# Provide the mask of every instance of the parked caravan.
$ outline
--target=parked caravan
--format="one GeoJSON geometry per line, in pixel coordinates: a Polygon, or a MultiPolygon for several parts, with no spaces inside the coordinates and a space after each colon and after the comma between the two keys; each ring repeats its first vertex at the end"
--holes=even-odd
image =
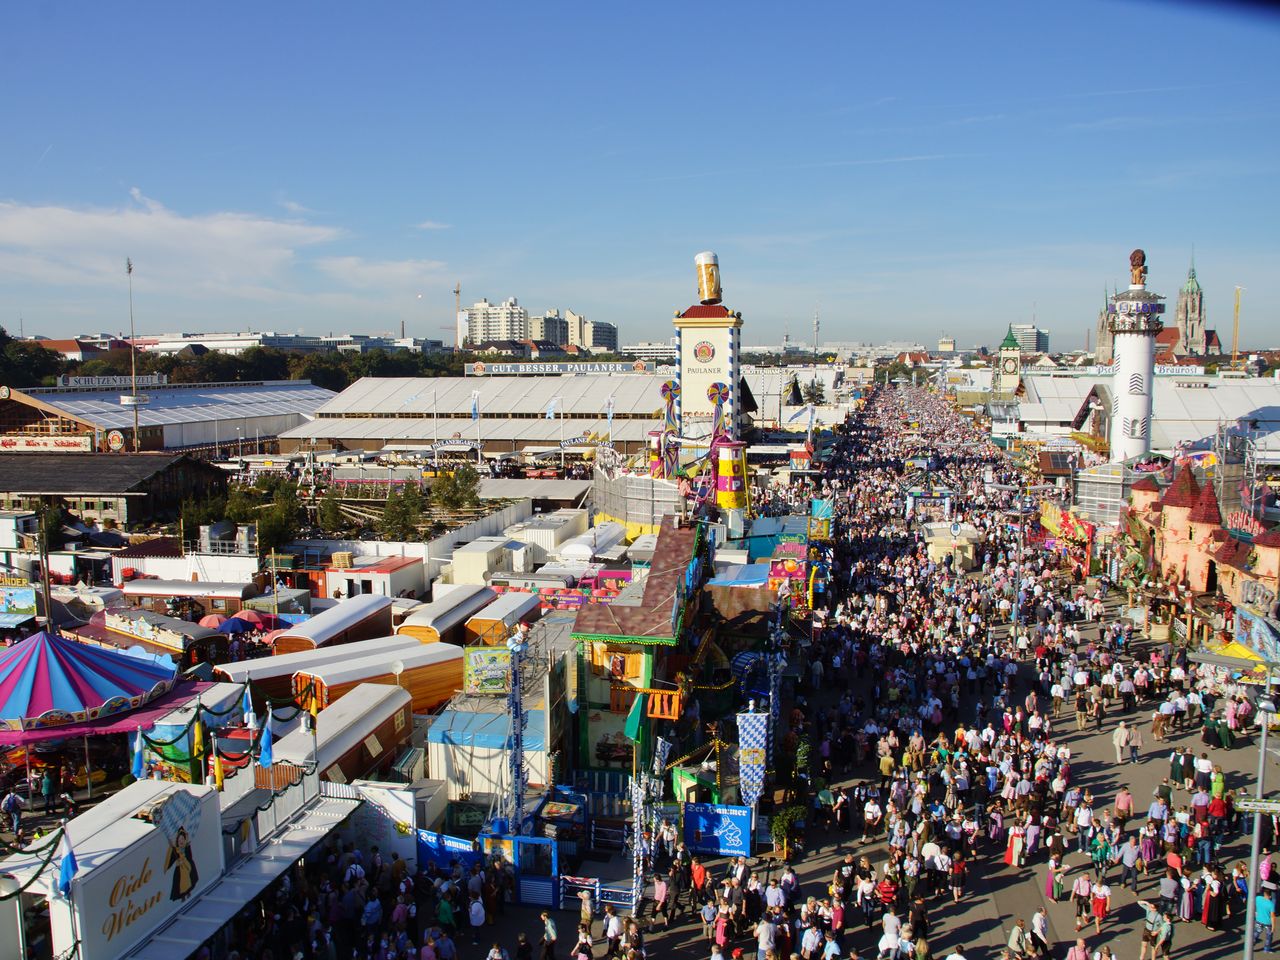
{"type": "Polygon", "coordinates": [[[392,598],[369,594],[350,598],[301,623],[291,627],[276,637],[273,646],[276,655],[287,654],[386,636],[392,634],[392,598]]]}
{"type": "Polygon", "coordinates": [[[499,592],[511,591],[534,592],[544,589],[568,589],[575,585],[576,579],[573,575],[566,573],[549,573],[540,570],[532,573],[493,573],[487,578],[489,586],[499,592]]]}
{"type": "Polygon", "coordinates": [[[260,594],[254,583],[145,579],[136,579],[124,583],[122,590],[127,603],[161,614],[198,614],[197,618],[210,614],[219,614],[230,617],[242,609],[245,601],[260,594]]]}
{"type": "Polygon", "coordinates": [[[154,648],[171,656],[183,670],[204,662],[215,663],[229,659],[229,638],[215,630],[184,620],[155,613],[148,610],[126,607],[108,609],[101,614],[102,624],[109,633],[141,643],[145,649],[154,648]]]}
{"type": "Polygon", "coordinates": [[[379,653],[354,659],[346,659],[300,670],[294,675],[293,686],[297,702],[308,710],[313,700],[322,709],[326,709],[358,685],[365,683],[399,686],[411,694],[414,713],[432,713],[463,688],[464,649],[452,644],[416,644],[413,648],[397,651],[393,654],[379,653]]]}
{"type": "Polygon", "coordinates": [[[238,683],[251,682],[258,697],[268,697],[279,700],[292,696],[293,690],[292,678],[297,671],[331,663],[365,658],[374,655],[386,657],[389,663],[399,652],[417,648],[420,644],[412,637],[384,636],[342,645],[303,650],[293,653],[217,665],[213,670],[215,680],[238,683]]]}
{"type": "Polygon", "coordinates": [[[273,747],[273,765],[270,771],[255,768],[274,775],[279,766],[286,777],[288,766],[309,767],[315,759],[321,780],[343,783],[362,778],[381,779],[376,775],[390,767],[410,737],[413,728],[411,695],[406,689],[375,683],[363,683],[355,686],[331,706],[320,711],[317,716],[315,737],[303,728],[282,737],[273,747]]]}
{"type": "Polygon", "coordinates": [[[523,622],[532,623],[541,617],[542,613],[539,598],[536,594],[512,592],[503,594],[467,620],[464,629],[466,644],[482,643],[490,646],[502,643],[511,635],[517,624],[523,622]]]}
{"type": "Polygon", "coordinates": [[[497,595],[495,591],[487,587],[472,585],[459,585],[410,614],[396,630],[396,634],[412,636],[423,643],[448,642],[462,644],[466,620],[493,601],[497,595]]]}
{"type": "Polygon", "coordinates": [[[625,527],[620,523],[609,521],[597,525],[583,534],[567,540],[560,546],[559,554],[560,560],[588,562],[610,548],[622,542],[625,538],[625,527]]]}

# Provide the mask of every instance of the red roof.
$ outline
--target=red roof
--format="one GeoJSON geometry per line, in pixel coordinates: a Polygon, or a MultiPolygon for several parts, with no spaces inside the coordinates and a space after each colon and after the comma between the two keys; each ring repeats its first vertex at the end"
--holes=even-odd
{"type": "Polygon", "coordinates": [[[689,307],[680,318],[703,319],[723,318],[731,316],[731,312],[721,304],[708,305],[700,304],[689,307]]]}
{"type": "Polygon", "coordinates": [[[390,574],[410,566],[421,564],[421,559],[416,557],[398,557],[390,556],[378,558],[374,561],[369,563],[361,563],[348,567],[340,567],[328,566],[328,570],[336,574],[350,573],[354,575],[371,574],[390,574]]]}
{"type": "Polygon", "coordinates": [[[1253,543],[1256,546],[1271,547],[1280,547],[1280,526],[1275,526],[1265,532],[1261,535],[1254,538],[1253,543]]]}
{"type": "Polygon", "coordinates": [[[1185,507],[1190,508],[1195,506],[1200,495],[1200,487],[1191,469],[1184,466],[1178,470],[1172,483],[1166,490],[1162,499],[1163,505],[1167,507],[1185,507]]]}
{"type": "Polygon", "coordinates": [[[1152,475],[1146,474],[1134,483],[1131,488],[1132,491],[1151,492],[1159,493],[1160,489],[1159,485],[1152,475]]]}
{"type": "Polygon", "coordinates": [[[1243,570],[1245,562],[1251,550],[1251,546],[1234,539],[1229,539],[1214,552],[1215,559],[1218,563],[1231,566],[1243,570]]]}
{"type": "Polygon", "coordinates": [[[680,638],[673,635],[673,607],[694,551],[696,533],[692,526],[675,526],[675,517],[667,516],[661,522],[654,556],[639,605],[611,604],[587,604],[579,608],[571,633],[573,638],[615,638],[619,642],[641,642],[675,646],[680,638]]]}
{"type": "Polygon", "coordinates": [[[1177,345],[1180,339],[1180,332],[1177,327],[1166,327],[1156,334],[1156,340],[1157,344],[1171,347],[1177,345]]]}
{"type": "Polygon", "coordinates": [[[151,539],[132,543],[118,551],[113,555],[125,559],[158,558],[178,558],[184,555],[180,540],[176,537],[156,537],[151,539]]]}
{"type": "Polygon", "coordinates": [[[1201,490],[1198,499],[1189,516],[1191,522],[1210,524],[1216,526],[1221,526],[1221,515],[1218,502],[1212,484],[1206,483],[1201,490]]]}

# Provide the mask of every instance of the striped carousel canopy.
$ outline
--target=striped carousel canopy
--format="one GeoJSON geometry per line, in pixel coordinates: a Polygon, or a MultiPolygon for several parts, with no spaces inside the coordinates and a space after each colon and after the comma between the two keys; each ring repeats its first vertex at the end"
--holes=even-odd
{"type": "Polygon", "coordinates": [[[29,729],[91,720],[137,708],[171,689],[177,667],[44,632],[40,632],[6,650],[0,658],[0,722],[12,729],[29,729]]]}

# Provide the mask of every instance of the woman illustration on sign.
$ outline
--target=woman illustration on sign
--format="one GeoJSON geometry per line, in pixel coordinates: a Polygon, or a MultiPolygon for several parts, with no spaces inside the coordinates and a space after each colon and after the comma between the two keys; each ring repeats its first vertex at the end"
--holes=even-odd
{"type": "Polygon", "coordinates": [[[165,870],[174,868],[170,899],[177,901],[186,900],[198,882],[198,873],[191,850],[189,836],[184,828],[179,828],[169,849],[165,864],[165,870]]]}

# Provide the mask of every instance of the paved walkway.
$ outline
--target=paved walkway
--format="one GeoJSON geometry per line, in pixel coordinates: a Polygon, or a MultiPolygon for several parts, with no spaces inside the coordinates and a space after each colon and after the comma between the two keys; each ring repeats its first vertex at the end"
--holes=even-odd
{"type": "MultiPolygon", "coordinates": [[[[1062,958],[1075,937],[1073,908],[1069,901],[1049,905],[1044,895],[1047,855],[1041,850],[1020,870],[1003,864],[1003,845],[982,842],[970,873],[970,882],[960,904],[952,904],[949,894],[930,903],[932,931],[929,941],[934,956],[941,959],[962,945],[968,960],[999,960],[1011,926],[1018,917],[1027,921],[1042,904],[1049,908],[1054,957],[1062,958]]],[[[1100,732],[1075,732],[1074,716],[1064,709],[1056,739],[1067,742],[1073,752],[1073,781],[1091,790],[1099,804],[1110,803],[1122,783],[1130,786],[1137,810],[1144,812],[1154,789],[1168,772],[1168,756],[1173,746],[1194,745],[1200,752],[1199,731],[1154,744],[1149,727],[1149,712],[1111,713],[1100,732]],[[1140,763],[1115,766],[1111,735],[1120,719],[1142,722],[1145,744],[1140,763]]],[[[862,846],[851,835],[811,833],[809,849],[795,861],[804,895],[820,895],[845,853],[868,854],[876,866],[885,861],[885,842],[862,846]]],[[[1117,960],[1136,960],[1140,946],[1142,913],[1132,892],[1120,887],[1118,866],[1107,877],[1112,884],[1114,911],[1099,935],[1083,932],[1091,954],[1105,944],[1117,960]]],[[[1213,960],[1241,955],[1243,917],[1229,921],[1225,932],[1211,933],[1198,923],[1178,923],[1175,929],[1174,957],[1213,960]]],[[[696,958],[710,955],[697,918],[689,918],[649,937],[650,957],[696,958]]],[[[1210,757],[1227,771],[1229,788],[1253,784],[1257,746],[1245,740],[1233,750],[1209,749],[1210,757]]],[[[844,948],[864,958],[875,956],[878,937],[859,927],[846,933],[844,948]]],[[[1225,864],[1249,857],[1248,836],[1233,839],[1224,850],[1225,864]]],[[[1139,897],[1156,899],[1159,874],[1153,872],[1139,886],[1139,897]]],[[[869,764],[841,784],[857,783],[874,775],[869,764]]],[[[1088,854],[1068,853],[1066,861],[1069,866],[1089,865],[1088,854]]],[[[1280,785],[1280,763],[1271,757],[1269,782],[1280,785]]],[[[754,938],[735,942],[750,960],[755,950],[754,938]]],[[[1119,611],[1119,599],[1113,595],[1107,611],[1108,623],[1119,611]]],[[[1189,799],[1185,791],[1176,791],[1175,806],[1189,799]]],[[[1097,626],[1082,629],[1086,639],[1097,635],[1097,626]]],[[[830,702],[831,692],[819,695],[819,702],[830,702]]],[[[724,864],[716,864],[718,877],[724,864]]]]}

